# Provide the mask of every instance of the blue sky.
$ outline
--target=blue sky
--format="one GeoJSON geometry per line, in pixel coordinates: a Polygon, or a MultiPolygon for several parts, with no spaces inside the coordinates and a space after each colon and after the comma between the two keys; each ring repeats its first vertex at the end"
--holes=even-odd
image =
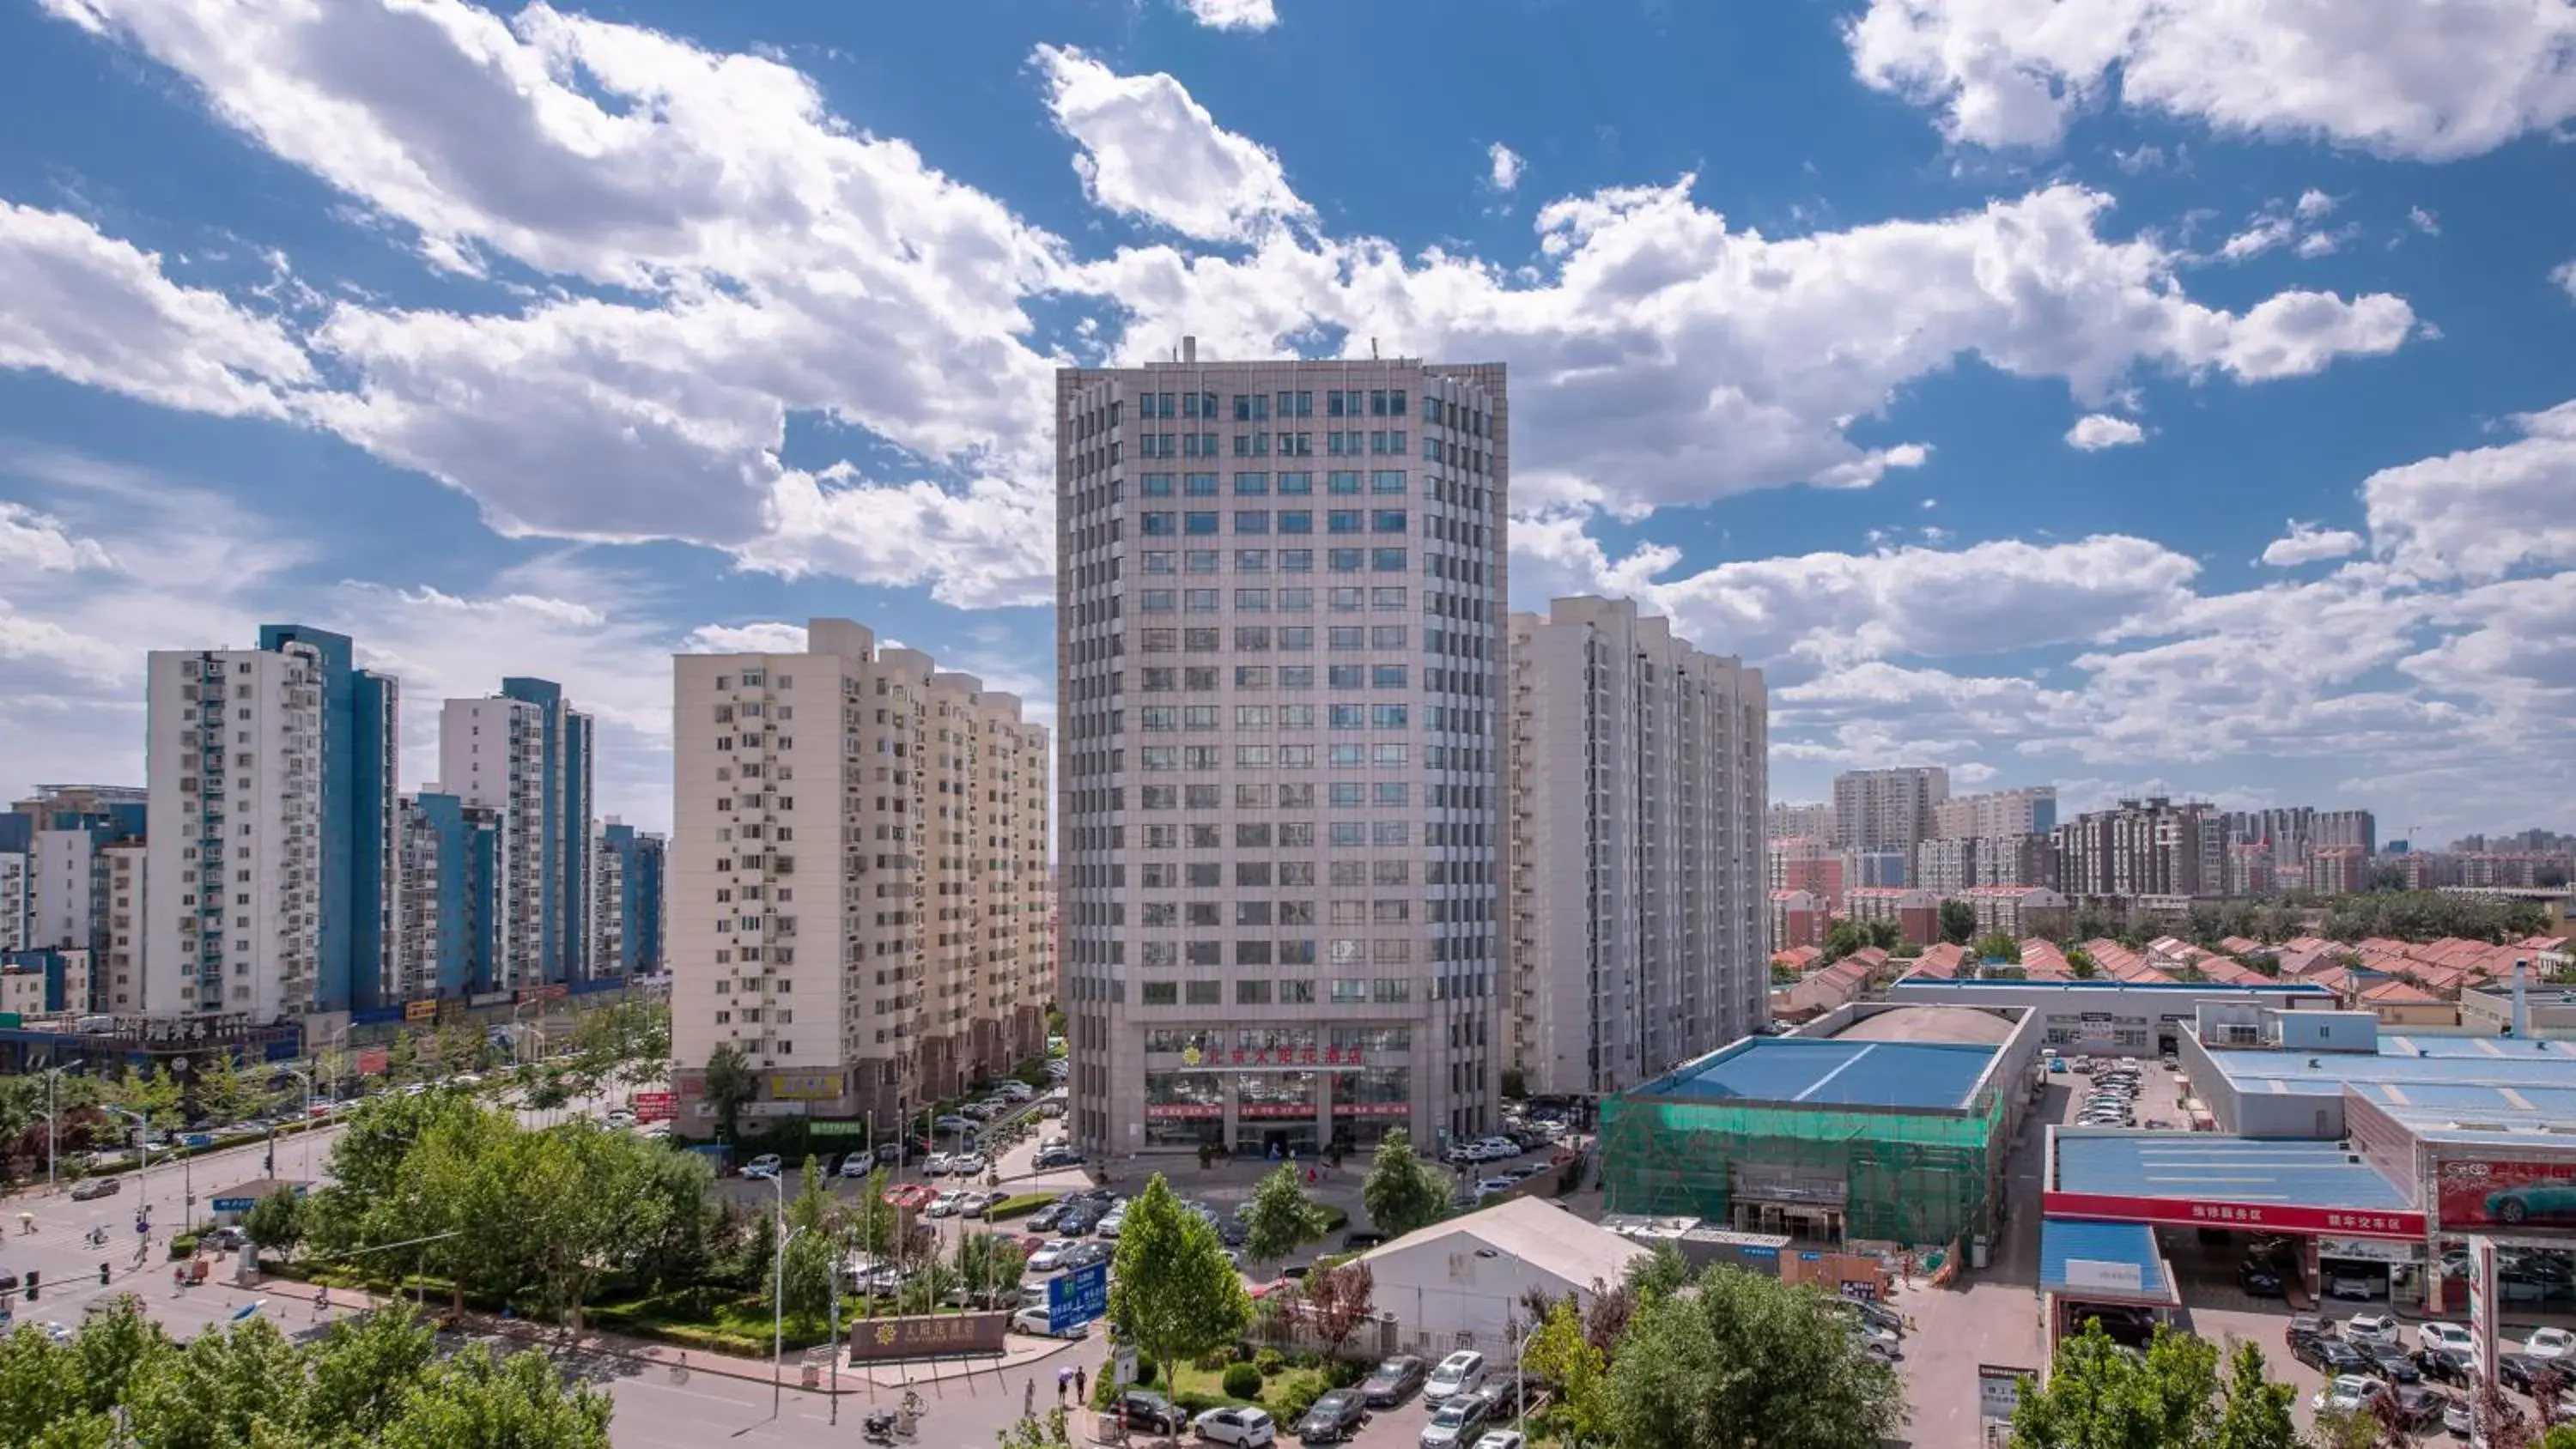
{"type": "Polygon", "coordinates": [[[2057,782],[2072,809],[2135,790],[2378,809],[2384,835],[2570,824],[2576,574],[2576,10],[2561,0],[2367,0],[2253,7],[2202,0],[1854,0],[1766,5],[1574,0],[959,0],[933,7],[661,2],[488,8],[456,0],[0,0],[0,762],[0,784],[139,777],[143,651],[244,642],[268,618],[343,628],[406,684],[411,785],[429,773],[435,699],[547,674],[602,716],[602,803],[651,826],[667,820],[667,653],[794,639],[810,614],[849,615],[1052,710],[1050,368],[1163,354],[1186,332],[1218,357],[1366,349],[1512,364],[1516,605],[1574,591],[1627,592],[1770,672],[1776,799],[1817,798],[1840,767],[1938,761],[1963,785],[2057,782]]]}

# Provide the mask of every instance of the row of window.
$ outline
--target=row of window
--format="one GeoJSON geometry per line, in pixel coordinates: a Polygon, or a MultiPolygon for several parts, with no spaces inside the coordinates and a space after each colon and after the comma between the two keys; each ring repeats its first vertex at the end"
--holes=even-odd
{"type": "MultiPolygon", "coordinates": [[[[1403,979],[1380,979],[1374,981],[1359,979],[1322,981],[1283,979],[1273,983],[1269,981],[1236,981],[1237,1005],[1317,1005],[1319,985],[1329,993],[1330,1004],[1341,1006],[1408,1003],[1411,983],[1403,979]]],[[[1223,1004],[1222,981],[1194,980],[1185,982],[1151,981],[1141,983],[1140,1003],[1149,1006],[1211,1006],[1223,1004]]]]}
{"type": "MultiPolygon", "coordinates": [[[[1224,865],[1214,861],[1157,862],[1139,864],[1139,883],[1142,888],[1214,888],[1223,884],[1224,865]]],[[[1410,860],[1336,860],[1325,863],[1324,879],[1334,886],[1402,886],[1410,884],[1410,860]]],[[[1235,884],[1240,887],[1313,886],[1319,881],[1316,861],[1235,861],[1233,869],[1235,884]]],[[[1220,849],[1226,827],[1211,825],[1158,825],[1145,827],[1146,833],[1177,841],[1185,832],[1196,849],[1220,849]]],[[[1232,834],[1238,848],[1266,848],[1274,844],[1274,828],[1266,822],[1236,822],[1232,834]]],[[[1275,827],[1276,843],[1285,846],[1312,846],[1314,839],[1312,822],[1288,822],[1275,827]]],[[[1408,833],[1402,822],[1375,822],[1377,844],[1405,845],[1408,833]]]]}
{"type": "MultiPolygon", "coordinates": [[[[1310,745],[1237,745],[1234,766],[1243,769],[1314,769],[1317,765],[1319,748],[1323,764],[1332,769],[1379,768],[1402,768],[1409,762],[1407,745],[1335,744],[1321,747],[1310,745]]],[[[1142,808],[1150,810],[1219,808],[1215,785],[1187,785],[1190,794],[1184,797],[1177,786],[1142,785],[1142,808]],[[1203,805],[1196,792],[1209,792],[1203,805]]],[[[1107,773],[1123,773],[1123,766],[1114,759],[1107,765],[1107,773]]],[[[1110,751],[1111,756],[1123,756],[1124,751],[1110,751]]]]}
{"type": "MultiPolygon", "coordinates": [[[[1290,626],[1237,626],[1233,631],[1233,649],[1240,652],[1309,652],[1315,648],[1314,626],[1290,626]]],[[[1409,647],[1410,628],[1404,625],[1326,626],[1326,647],[1334,651],[1401,650],[1409,647]]],[[[1141,653],[1212,653],[1221,651],[1224,631],[1214,627],[1161,628],[1140,630],[1141,653]]]]}
{"type": "MultiPolygon", "coordinates": [[[[1401,612],[1408,608],[1408,589],[1402,586],[1332,586],[1325,591],[1328,610],[1335,613],[1378,612],[1401,612]]],[[[1217,612],[1221,610],[1222,591],[1207,588],[1182,591],[1176,598],[1183,612],[1217,612]]],[[[1235,591],[1234,609],[1244,612],[1269,612],[1274,595],[1267,589],[1249,588],[1235,591]]],[[[1275,595],[1279,612],[1304,612],[1313,609],[1314,591],[1310,588],[1282,589],[1275,595]]],[[[1173,611],[1176,596],[1171,588],[1142,590],[1142,612],[1161,613],[1173,611]]]]}
{"type": "MultiPolygon", "coordinates": [[[[1271,496],[1274,490],[1278,496],[1308,496],[1314,494],[1314,474],[1310,472],[1253,472],[1235,472],[1232,492],[1239,497],[1271,496]]],[[[1176,480],[1179,496],[1210,497],[1219,496],[1219,475],[1211,472],[1179,474],[1148,473],[1139,476],[1140,497],[1174,497],[1176,480]]],[[[1401,470],[1382,470],[1366,474],[1366,492],[1377,495],[1403,495],[1406,491],[1406,474],[1401,470]]],[[[1336,471],[1327,473],[1327,494],[1334,496],[1359,496],[1363,491],[1363,474],[1357,471],[1336,471]]],[[[1114,493],[1108,501],[1118,501],[1114,493]]]]}
{"type": "MultiPolygon", "coordinates": [[[[1315,1028],[1263,1026],[1230,1030],[1221,1027],[1148,1029],[1143,1049],[1150,1053],[1174,1053],[1192,1050],[1212,1053],[1229,1046],[1237,1051],[1316,1050],[1319,1040],[1315,1028]]],[[[1337,1052],[1393,1053],[1410,1051],[1410,1028],[1401,1026],[1365,1028],[1335,1027],[1320,1040],[1323,1048],[1337,1052]]]]}
{"type": "MultiPolygon", "coordinates": [[[[1322,961],[1339,966],[1371,962],[1382,965],[1410,964],[1415,958],[1415,941],[1409,937],[1397,938],[1334,938],[1323,942],[1322,961]]],[[[1213,940],[1174,941],[1150,940],[1139,943],[1143,967],[1226,966],[1225,942],[1213,940]]],[[[1230,965],[1318,965],[1318,941],[1312,937],[1275,940],[1237,940],[1230,965]]]]}
{"type": "MultiPolygon", "coordinates": [[[[1324,532],[1336,535],[1380,534],[1405,535],[1410,533],[1408,511],[1401,509],[1358,510],[1326,510],[1324,532]]],[[[1316,532],[1314,510],[1236,510],[1231,531],[1239,535],[1310,535],[1316,532]]],[[[1149,511],[1141,514],[1141,532],[1145,537],[1208,536],[1222,532],[1222,514],[1212,511],[1149,511]]]]}
{"type": "MultiPolygon", "coordinates": [[[[1406,391],[1402,389],[1337,389],[1325,391],[1327,417],[1406,417],[1406,391]]],[[[1144,392],[1136,395],[1137,413],[1140,418],[1218,419],[1221,415],[1218,392],[1144,392]]],[[[1274,401],[1278,418],[1314,416],[1313,392],[1284,390],[1274,393],[1231,394],[1231,419],[1240,422],[1267,421],[1273,414],[1274,401]]],[[[1104,425],[1113,429],[1119,424],[1117,405],[1112,403],[1104,425]]],[[[1084,430],[1099,424],[1085,423],[1084,430]]]]}

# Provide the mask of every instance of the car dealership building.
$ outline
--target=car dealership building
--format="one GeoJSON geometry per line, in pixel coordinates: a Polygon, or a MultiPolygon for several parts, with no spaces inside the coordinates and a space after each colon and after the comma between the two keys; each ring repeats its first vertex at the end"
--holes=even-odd
{"type": "Polygon", "coordinates": [[[2576,1249],[2576,1051],[2564,1042],[2507,1036],[2382,1032],[2371,1013],[2275,1009],[2255,1004],[2207,1003],[2180,1038],[2178,1054],[2189,1090],[2219,1130],[2194,1134],[2053,1132],[2042,1207],[2049,1221],[2121,1222],[2295,1239],[2312,1294],[2327,1282],[2376,1281],[2391,1301],[2457,1312],[2460,1286],[2441,1266],[2471,1233],[2493,1239],[2522,1266],[2507,1273],[2500,1290],[2507,1306],[2576,1307],[2576,1278],[2559,1255],[2576,1249]]]}

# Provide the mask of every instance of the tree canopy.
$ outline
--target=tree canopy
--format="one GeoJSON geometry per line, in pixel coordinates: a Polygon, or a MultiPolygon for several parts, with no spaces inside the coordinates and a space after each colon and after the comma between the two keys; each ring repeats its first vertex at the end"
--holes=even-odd
{"type": "Polygon", "coordinates": [[[1893,1370],[1855,1345],[1839,1307],[1814,1290],[1722,1265],[1704,1271],[1689,1294],[1642,1296],[1609,1361],[1606,1419],[1620,1449],[1841,1449],[1878,1442],[1900,1428],[1906,1413],[1893,1370]]]}
{"type": "Polygon", "coordinates": [[[1253,1260],[1279,1260],[1326,1232],[1327,1216],[1308,1198],[1298,1168],[1285,1163],[1262,1179],[1244,1215],[1245,1250],[1253,1260]]]}
{"type": "Polygon", "coordinates": [[[711,1053],[703,1074],[702,1089],[705,1098],[716,1114],[719,1140],[730,1143],[736,1139],[741,1109],[758,1095],[757,1080],[738,1044],[728,1041],[719,1043],[711,1053]]]}
{"type": "Polygon", "coordinates": [[[1424,1162],[1416,1152],[1405,1129],[1390,1129],[1378,1146],[1362,1190],[1363,1203],[1374,1226],[1390,1238],[1399,1237],[1438,1220],[1446,1210],[1450,1193],[1438,1169],[1424,1162]]]}
{"type": "Polygon", "coordinates": [[[2261,1349],[2250,1342],[2238,1345],[2222,1390],[2216,1346],[2205,1339],[2160,1328],[2142,1357],[2114,1343],[2096,1322],[2060,1346],[2046,1385],[2025,1384],[2011,1427],[2011,1449],[2295,1449],[2301,1442],[2290,1415],[2292,1389],[2267,1379],[2261,1349]]]}
{"type": "Polygon", "coordinates": [[[1952,898],[1942,900],[1939,909],[1939,927],[1942,940],[1954,945],[1967,946],[1975,933],[1977,924],[1975,910],[1968,901],[1952,898]]]}
{"type": "Polygon", "coordinates": [[[1225,1257],[1215,1229],[1184,1206],[1159,1172],[1126,1208],[1113,1266],[1108,1316],[1120,1336],[1158,1364],[1173,1365],[1235,1343],[1251,1323],[1251,1304],[1241,1279],[1225,1257]]]}
{"type": "Polygon", "coordinates": [[[24,1324],[0,1342],[0,1443],[79,1449],[124,1444],[263,1449],[607,1449],[611,1406],[605,1392],[563,1380],[542,1352],[529,1350],[498,1358],[482,1346],[442,1358],[429,1328],[399,1303],[337,1324],[309,1342],[292,1341],[263,1317],[176,1343],[128,1302],[88,1316],[69,1342],[57,1345],[38,1325],[24,1324]]]}

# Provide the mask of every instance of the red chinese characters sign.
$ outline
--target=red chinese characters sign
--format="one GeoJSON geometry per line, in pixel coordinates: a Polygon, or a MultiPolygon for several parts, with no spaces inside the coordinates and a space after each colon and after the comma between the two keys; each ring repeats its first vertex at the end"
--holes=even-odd
{"type": "Polygon", "coordinates": [[[1357,1047],[1282,1047],[1278,1048],[1236,1048],[1184,1053],[1184,1070],[1211,1070],[1227,1067],[1251,1066],[1272,1067],[1323,1067],[1356,1068],[1364,1065],[1364,1053],[1357,1047]]]}
{"type": "Polygon", "coordinates": [[[1148,1119],[1201,1119],[1218,1118],[1223,1115],[1222,1106],[1217,1104],[1169,1103],[1146,1105],[1145,1114],[1148,1119]]]}
{"type": "Polygon", "coordinates": [[[1238,1107],[1238,1116],[1244,1118],[1284,1119],[1313,1118],[1316,1108],[1312,1103],[1246,1103],[1238,1107]]]}
{"type": "Polygon", "coordinates": [[[1409,1104],[1398,1102],[1359,1102],[1335,1101],[1332,1110],[1335,1116],[1384,1117],[1402,1117],[1408,1115],[1410,1110],[1409,1104]]]}
{"type": "Polygon", "coordinates": [[[2344,1209],[2274,1203],[2236,1203],[2105,1194],[2049,1191],[2042,1197],[2045,1216],[2197,1227],[2226,1228],[2372,1238],[2421,1239],[2427,1234],[2425,1215],[2419,1211],[2344,1209]]]}
{"type": "Polygon", "coordinates": [[[673,1120],[676,1114],[674,1093],[661,1091],[639,1091],[633,1095],[633,1107],[638,1123],[653,1123],[673,1120]]]}
{"type": "Polygon", "coordinates": [[[2519,1230],[2534,1228],[2576,1229],[2576,1161],[2545,1162],[2447,1159],[2440,1162],[2434,1173],[2439,1221],[2446,1230],[2494,1226],[2519,1230]]]}

